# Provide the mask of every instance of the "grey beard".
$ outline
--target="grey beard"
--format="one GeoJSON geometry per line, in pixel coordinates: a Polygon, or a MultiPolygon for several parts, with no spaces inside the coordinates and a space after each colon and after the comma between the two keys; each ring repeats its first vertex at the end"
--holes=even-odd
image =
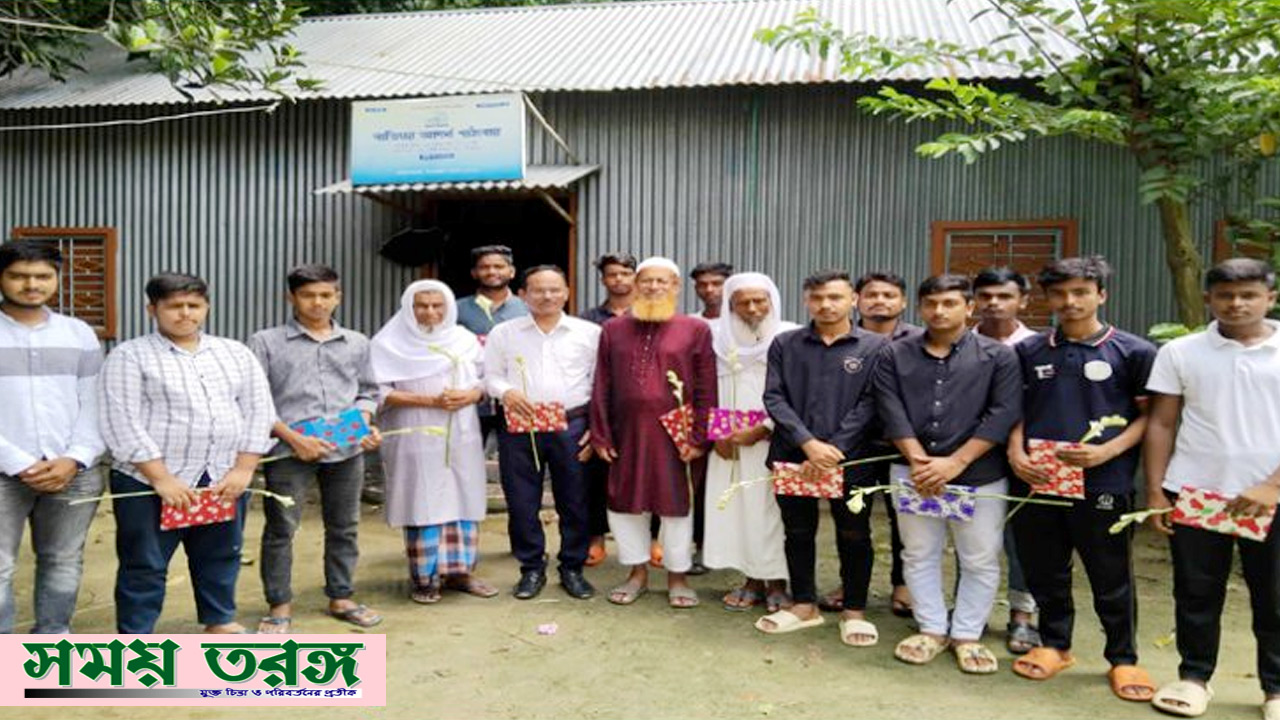
{"type": "Polygon", "coordinates": [[[771,318],[767,318],[761,322],[754,328],[734,313],[730,318],[731,335],[735,343],[740,346],[749,346],[756,345],[769,338],[777,323],[771,318]]]}

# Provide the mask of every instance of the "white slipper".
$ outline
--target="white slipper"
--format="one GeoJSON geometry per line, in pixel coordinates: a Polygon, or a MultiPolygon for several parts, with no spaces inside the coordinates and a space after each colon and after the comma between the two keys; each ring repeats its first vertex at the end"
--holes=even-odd
{"type": "Polygon", "coordinates": [[[872,647],[878,642],[878,630],[874,624],[864,619],[842,619],[839,623],[841,639],[844,644],[856,647],[872,647]],[[869,636],[871,640],[854,641],[855,636],[869,636]]]}
{"type": "Polygon", "coordinates": [[[1280,698],[1273,698],[1265,701],[1261,707],[1263,720],[1280,720],[1280,698]]]}
{"type": "Polygon", "coordinates": [[[1209,702],[1213,696],[1212,689],[1194,682],[1182,680],[1164,685],[1156,692],[1151,701],[1152,705],[1158,710],[1170,714],[1185,717],[1198,717],[1206,712],[1209,702]]]}
{"type": "Polygon", "coordinates": [[[758,619],[754,624],[756,629],[767,634],[783,634],[821,625],[826,621],[820,614],[808,620],[802,619],[789,610],[783,609],[758,619]],[[763,624],[767,620],[773,624],[772,628],[763,624]]]}

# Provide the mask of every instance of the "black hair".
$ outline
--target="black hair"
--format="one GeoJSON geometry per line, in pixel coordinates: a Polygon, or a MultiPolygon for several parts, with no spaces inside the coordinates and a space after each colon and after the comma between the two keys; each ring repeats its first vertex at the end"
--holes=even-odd
{"type": "Polygon", "coordinates": [[[1214,266],[1207,272],[1205,280],[1206,290],[1211,290],[1214,285],[1225,283],[1248,282],[1262,282],[1268,290],[1274,290],[1276,286],[1276,277],[1274,269],[1266,262],[1260,260],[1248,258],[1233,258],[1222,262],[1214,266]]]}
{"type": "Polygon", "coordinates": [[[891,271],[878,270],[868,272],[859,277],[854,286],[855,292],[861,293],[864,287],[872,282],[882,282],[894,285],[900,289],[905,296],[906,290],[906,280],[899,275],[891,271]]]}
{"type": "Polygon", "coordinates": [[[0,273],[16,262],[46,262],[52,265],[56,270],[60,270],[62,263],[62,257],[56,243],[45,241],[15,240],[0,245],[0,273]]]}
{"type": "Polygon", "coordinates": [[[850,285],[852,290],[853,285],[849,273],[845,271],[837,269],[827,269],[818,271],[812,274],[803,281],[802,290],[808,291],[831,282],[842,281],[850,285]]]}
{"type": "Polygon", "coordinates": [[[315,283],[331,283],[335,285],[339,285],[339,276],[335,269],[325,265],[315,264],[308,264],[295,267],[287,275],[288,292],[293,293],[305,285],[315,283]]]}
{"type": "Polygon", "coordinates": [[[972,285],[967,277],[955,274],[940,274],[928,278],[921,283],[917,292],[918,300],[932,295],[955,291],[961,292],[966,301],[973,300],[972,285]]]}
{"type": "Polygon", "coordinates": [[[972,282],[972,287],[975,292],[979,289],[985,287],[1003,285],[1013,283],[1021,294],[1025,295],[1031,292],[1031,284],[1024,275],[1006,266],[984,268],[977,273],[972,282]]]}
{"type": "Polygon", "coordinates": [[[733,265],[722,262],[701,262],[694,266],[689,275],[691,279],[697,280],[700,275],[707,274],[712,274],[719,275],[726,278],[730,277],[734,271],[733,265]]]}
{"type": "Polygon", "coordinates": [[[208,300],[208,286],[204,280],[194,275],[170,272],[162,272],[150,278],[145,285],[145,292],[150,304],[155,305],[173,295],[190,293],[199,295],[208,300]]]}
{"type": "Polygon", "coordinates": [[[504,245],[497,244],[476,247],[471,250],[471,255],[472,269],[476,266],[483,257],[490,255],[500,255],[506,260],[508,264],[514,265],[513,252],[510,247],[504,245]]]}
{"type": "Polygon", "coordinates": [[[564,270],[557,265],[553,264],[541,264],[529,268],[523,271],[521,278],[522,285],[527,286],[529,278],[533,275],[542,272],[553,272],[561,276],[568,286],[568,277],[564,270]]]}
{"type": "Polygon", "coordinates": [[[1037,276],[1037,283],[1044,289],[1074,279],[1081,279],[1094,282],[1098,290],[1104,290],[1112,271],[1108,262],[1100,255],[1083,257],[1062,258],[1046,265],[1037,276]]]}
{"type": "Polygon", "coordinates": [[[620,265],[635,271],[638,265],[637,259],[632,254],[624,252],[617,252],[615,253],[606,253],[601,255],[594,264],[598,271],[602,273],[608,265],[620,265]]]}

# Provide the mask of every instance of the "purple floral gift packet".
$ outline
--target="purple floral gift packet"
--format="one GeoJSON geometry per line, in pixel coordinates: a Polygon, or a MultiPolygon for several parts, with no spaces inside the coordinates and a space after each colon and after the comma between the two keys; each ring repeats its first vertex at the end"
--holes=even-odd
{"type": "Polygon", "coordinates": [[[764,422],[767,417],[766,411],[760,410],[735,410],[727,408],[713,408],[708,411],[707,439],[714,441],[727,438],[737,431],[752,428],[764,422]]]}
{"type": "Polygon", "coordinates": [[[973,520],[975,508],[974,488],[969,486],[953,485],[946,485],[943,494],[931,497],[923,497],[915,491],[910,479],[910,470],[906,465],[891,465],[890,475],[895,506],[899,512],[915,515],[967,522],[973,520]]]}

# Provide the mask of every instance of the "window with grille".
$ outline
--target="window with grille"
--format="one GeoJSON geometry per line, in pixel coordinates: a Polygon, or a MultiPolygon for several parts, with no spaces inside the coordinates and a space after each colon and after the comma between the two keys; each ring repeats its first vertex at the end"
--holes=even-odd
{"type": "Polygon", "coordinates": [[[63,258],[60,292],[49,304],[58,312],[81,319],[93,327],[101,339],[114,339],[116,335],[116,231],[112,228],[80,228],[21,227],[12,229],[11,238],[51,243],[57,246],[63,258]]]}
{"type": "MultiPolygon", "coordinates": [[[[1071,218],[1027,221],[970,221],[960,222],[938,221],[932,223],[932,274],[953,273],[972,277],[985,267],[1008,266],[1032,280],[1044,265],[1057,259],[1076,255],[1078,251],[1077,222],[1071,218]]],[[[1042,292],[1034,292],[1027,309],[1021,317],[1024,323],[1035,328],[1045,328],[1051,325],[1052,316],[1042,292]]]]}

